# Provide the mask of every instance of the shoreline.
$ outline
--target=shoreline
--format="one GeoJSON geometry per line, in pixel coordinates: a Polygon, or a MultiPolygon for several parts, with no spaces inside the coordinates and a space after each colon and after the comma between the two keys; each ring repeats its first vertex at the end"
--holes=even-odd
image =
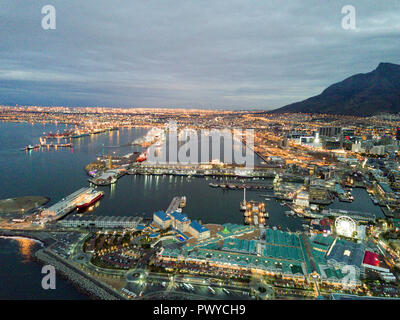
{"type": "Polygon", "coordinates": [[[21,238],[28,239],[40,244],[42,248],[35,249],[31,257],[34,262],[44,265],[49,264],[55,267],[57,275],[59,275],[81,293],[87,295],[90,299],[94,300],[98,299],[103,300],[119,300],[126,299],[125,297],[117,292],[109,286],[92,277],[81,270],[71,262],[50,251],[48,248],[54,242],[49,239],[37,234],[37,235],[21,231],[10,231],[0,230],[0,238],[8,239],[13,240],[11,239],[21,238]]]}
{"type": "Polygon", "coordinates": [[[80,292],[85,294],[94,300],[100,299],[101,300],[119,300],[126,299],[125,297],[118,293],[108,285],[103,283],[87,274],[72,263],[64,259],[56,254],[45,248],[36,251],[33,257],[36,261],[42,264],[49,264],[55,267],[57,274],[61,276],[72,285],[80,292]]]}

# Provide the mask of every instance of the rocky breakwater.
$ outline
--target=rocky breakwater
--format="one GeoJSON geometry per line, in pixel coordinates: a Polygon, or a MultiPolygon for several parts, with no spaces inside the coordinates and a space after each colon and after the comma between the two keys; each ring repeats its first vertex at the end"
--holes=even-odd
{"type": "Polygon", "coordinates": [[[125,297],[107,285],[85,273],[70,262],[47,249],[40,249],[35,254],[36,259],[42,263],[54,266],[58,274],[64,277],[80,290],[84,292],[94,299],[109,300],[117,300],[126,299],[125,297]]]}

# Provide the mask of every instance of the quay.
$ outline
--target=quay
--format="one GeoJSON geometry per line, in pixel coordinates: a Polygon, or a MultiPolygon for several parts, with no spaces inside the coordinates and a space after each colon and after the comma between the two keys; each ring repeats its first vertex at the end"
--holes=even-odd
{"type": "MultiPolygon", "coordinates": [[[[283,173],[283,168],[272,168],[263,166],[259,166],[252,168],[244,168],[235,166],[229,167],[219,168],[210,164],[189,164],[181,165],[164,163],[162,164],[158,164],[147,162],[142,162],[133,165],[133,166],[138,174],[149,175],[168,175],[183,176],[206,177],[225,177],[248,178],[250,179],[255,178],[274,178],[279,173],[283,173]]],[[[304,182],[304,179],[297,179],[304,182]]]]}
{"type": "Polygon", "coordinates": [[[117,169],[112,169],[102,172],[97,173],[93,178],[89,178],[88,181],[93,184],[99,186],[104,186],[114,184],[121,177],[127,173],[127,170],[124,168],[119,168],[117,169]]]}
{"type": "Polygon", "coordinates": [[[42,216],[50,218],[50,220],[57,220],[63,217],[75,209],[76,209],[78,203],[83,196],[93,191],[95,189],[88,187],[83,187],[66,197],[62,199],[58,202],[46,209],[42,212],[42,216]]]}
{"type": "Polygon", "coordinates": [[[251,190],[260,190],[265,189],[269,190],[273,189],[273,186],[271,185],[259,185],[239,184],[233,184],[231,183],[227,184],[223,184],[209,183],[209,185],[210,187],[227,189],[236,190],[244,190],[242,189],[251,190]]]}
{"type": "Polygon", "coordinates": [[[44,144],[40,143],[42,144],[31,146],[33,145],[29,145],[22,149],[20,150],[25,151],[27,151],[35,149],[47,148],[48,149],[53,148],[57,149],[58,148],[63,148],[68,147],[72,148],[73,146],[73,144],[72,143],[56,144],[44,144]]]}
{"type": "Polygon", "coordinates": [[[374,222],[377,218],[375,214],[373,213],[368,212],[348,211],[350,210],[335,209],[329,208],[331,209],[326,209],[322,210],[321,214],[327,217],[331,216],[335,217],[339,217],[345,215],[350,217],[356,220],[361,221],[370,222],[374,222]]]}
{"type": "Polygon", "coordinates": [[[184,196],[176,196],[178,197],[174,197],[171,202],[166,211],[167,214],[171,214],[172,212],[179,211],[179,209],[183,207],[186,203],[186,197],[184,196]]]}

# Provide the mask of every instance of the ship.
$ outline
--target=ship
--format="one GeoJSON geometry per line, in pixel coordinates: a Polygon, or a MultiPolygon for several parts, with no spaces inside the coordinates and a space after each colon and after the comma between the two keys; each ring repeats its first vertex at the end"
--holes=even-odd
{"type": "Polygon", "coordinates": [[[100,198],[104,196],[104,192],[102,191],[98,191],[94,189],[89,193],[87,195],[86,193],[82,201],[78,202],[77,205],[77,209],[80,210],[84,209],[91,206],[92,205],[97,202],[100,198]]]}

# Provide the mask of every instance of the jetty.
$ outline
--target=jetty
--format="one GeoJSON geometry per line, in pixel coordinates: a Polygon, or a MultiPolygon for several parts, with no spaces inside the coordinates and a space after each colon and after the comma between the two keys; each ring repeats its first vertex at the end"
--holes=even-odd
{"type": "Polygon", "coordinates": [[[166,211],[167,214],[171,214],[172,212],[179,211],[179,209],[185,206],[186,204],[186,197],[184,196],[177,196],[172,199],[172,200],[166,211]]]}

